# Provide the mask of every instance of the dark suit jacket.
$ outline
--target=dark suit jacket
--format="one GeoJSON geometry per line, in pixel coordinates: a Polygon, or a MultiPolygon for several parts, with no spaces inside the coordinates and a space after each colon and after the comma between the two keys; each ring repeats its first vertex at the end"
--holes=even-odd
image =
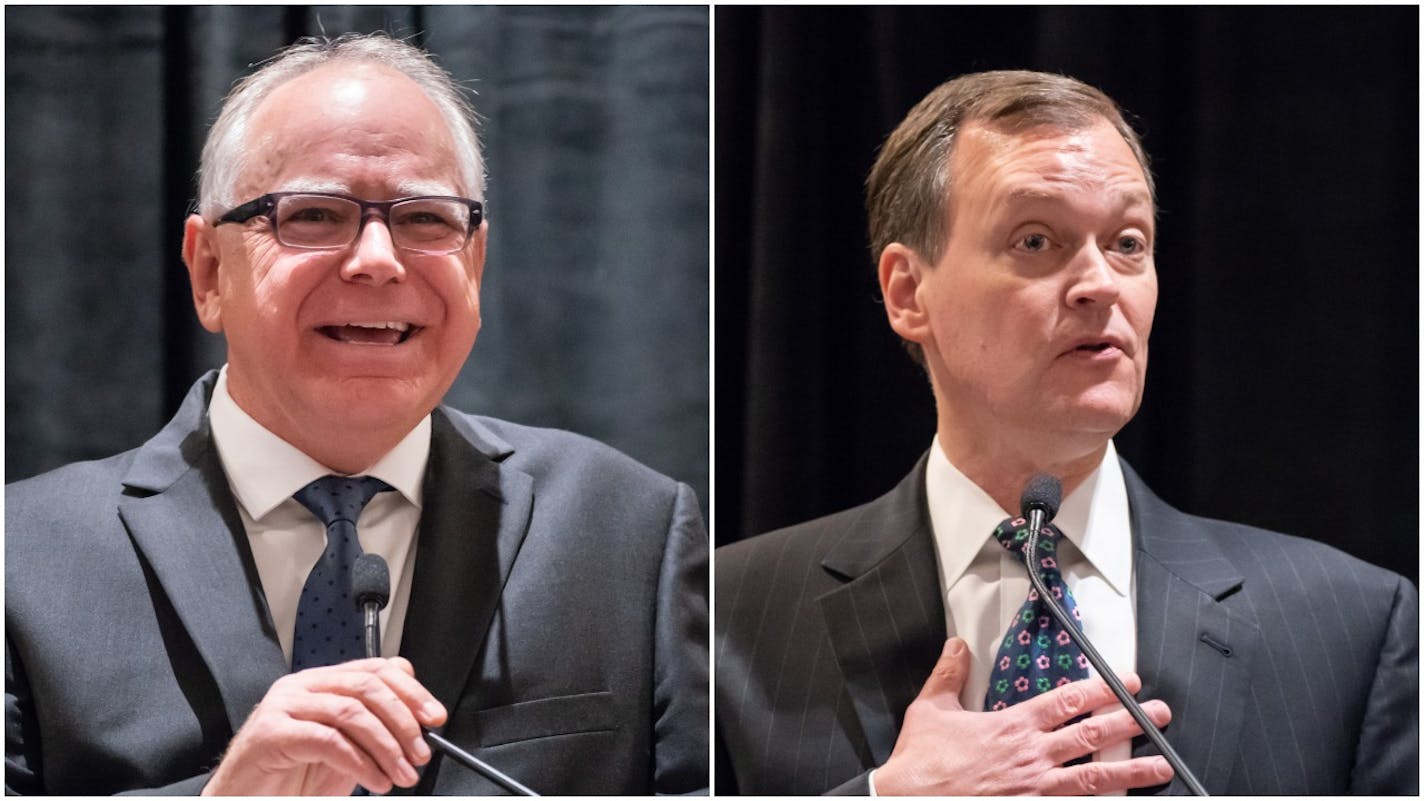
{"type": "MultiPolygon", "coordinates": [[[[445,735],[539,792],[559,794],[685,792],[707,785],[706,533],[692,491],[595,442],[563,432],[527,428],[441,408],[435,412],[415,571],[401,648],[422,682],[451,712],[445,735]]],[[[215,373],[196,385],[169,426],[140,448],[103,461],[77,464],[6,487],[6,789],[68,794],[198,791],[230,738],[275,679],[288,672],[234,502],[209,435],[206,411],[215,373]]],[[[439,756],[425,769],[417,793],[496,794],[495,786],[439,756]]]]}
{"type": "MultiPolygon", "coordinates": [[[[1161,501],[1124,464],[1135,549],[1138,671],[1145,685],[1139,697],[1164,699],[1174,712],[1166,736],[1210,793],[1217,794],[1418,793],[1417,591],[1407,580],[1315,542],[1182,514],[1161,501]]],[[[865,793],[867,772],[889,757],[906,708],[919,691],[942,649],[946,628],[924,488],[925,460],[889,494],[861,507],[721,548],[716,556],[717,793],[778,794],[865,793]]],[[[1176,778],[1155,792],[1186,792],[1176,778]]],[[[1137,738],[1135,754],[1153,753],[1145,738],[1137,738]]]]}

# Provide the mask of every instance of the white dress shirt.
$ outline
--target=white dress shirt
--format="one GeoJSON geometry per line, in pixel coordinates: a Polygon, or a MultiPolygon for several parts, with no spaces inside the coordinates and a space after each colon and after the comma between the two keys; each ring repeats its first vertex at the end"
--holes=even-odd
{"type": "MultiPolygon", "coordinates": [[[[993,536],[994,528],[1007,518],[1020,516],[1003,508],[948,461],[936,435],[931,447],[926,470],[926,489],[948,634],[965,639],[971,654],[971,670],[959,698],[965,710],[982,710],[999,643],[1026,599],[1031,585],[1021,558],[1004,548],[993,536]]],[[[1136,635],[1130,514],[1123,477],[1113,444],[1109,441],[1101,465],[1077,488],[1064,499],[1053,522],[1065,535],[1056,552],[1060,571],[1080,610],[1082,627],[1109,665],[1120,675],[1135,670],[1136,635]]],[[[1094,757],[1101,762],[1130,759],[1131,743],[1123,742],[1100,750],[1094,757]]],[[[876,795],[874,770],[869,776],[870,795],[876,795]]]]}
{"type": "MultiPolygon", "coordinates": [[[[1018,510],[1005,510],[949,462],[936,436],[931,449],[926,470],[927,495],[949,635],[965,638],[972,656],[971,671],[959,699],[965,709],[982,710],[998,644],[1027,597],[1031,585],[1020,557],[1004,548],[992,537],[993,529],[1007,517],[1019,517],[1018,510]]],[[[1102,464],[1078,487],[1064,499],[1053,522],[1065,535],[1058,548],[1059,569],[1081,612],[1083,630],[1118,675],[1135,670],[1136,636],[1130,515],[1121,467],[1110,440],[1102,464]]],[[[1124,742],[1099,752],[1099,760],[1120,760],[1130,757],[1130,745],[1124,742]]]]}
{"type": "MultiPolygon", "coordinates": [[[[325,526],[291,495],[312,481],[332,472],[255,421],[234,402],[228,390],[224,365],[214,390],[209,410],[213,438],[245,528],[262,585],[285,658],[290,666],[297,605],[307,576],[326,546],[325,526]]],[[[423,480],[430,447],[431,420],[428,414],[401,442],[362,474],[380,478],[397,491],[376,493],[357,521],[358,535],[363,551],[381,555],[388,563],[393,591],[389,605],[381,612],[382,656],[398,654],[414,567],[423,480]]]]}

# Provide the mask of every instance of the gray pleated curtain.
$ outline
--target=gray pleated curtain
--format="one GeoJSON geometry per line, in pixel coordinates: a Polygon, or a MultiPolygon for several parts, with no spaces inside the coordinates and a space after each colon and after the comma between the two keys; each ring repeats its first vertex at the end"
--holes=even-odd
{"type": "Polygon", "coordinates": [[[108,455],[140,444],[163,424],[196,375],[223,362],[223,342],[197,326],[178,249],[202,138],[232,81],[300,35],[381,30],[414,38],[475,92],[489,170],[490,247],[482,295],[484,325],[472,356],[446,400],[459,408],[532,424],[568,428],[600,439],[693,486],[708,506],[708,174],[708,13],[705,7],[63,7],[6,8],[5,477],[9,482],[73,460],[108,455]]]}

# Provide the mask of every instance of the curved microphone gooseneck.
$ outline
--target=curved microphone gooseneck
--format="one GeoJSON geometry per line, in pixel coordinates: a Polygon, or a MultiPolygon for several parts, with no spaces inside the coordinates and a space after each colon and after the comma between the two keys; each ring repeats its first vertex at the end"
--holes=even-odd
{"type": "Polygon", "coordinates": [[[1037,560],[1028,557],[1035,553],[1040,529],[1054,518],[1061,502],[1061,482],[1056,477],[1038,473],[1029,480],[1021,495],[1021,515],[1028,520],[1028,537],[1024,547],[1025,564],[1031,582],[1058,622],[1082,651],[1097,672],[1107,683],[1114,694],[1173,768],[1176,774],[1195,796],[1209,796],[1207,792],[1142,708],[1125,687],[1085,635],[1052,596],[1039,574],[1037,560]]]}
{"type": "MultiPolygon", "coordinates": [[[[390,590],[389,571],[385,560],[376,553],[364,553],[355,560],[352,572],[352,594],[363,613],[365,634],[365,649],[367,658],[380,656],[380,627],[378,613],[389,602],[390,590]]],[[[424,729],[425,738],[439,750],[465,767],[485,777],[513,794],[527,796],[540,795],[519,782],[460,748],[430,729],[424,729]]]]}

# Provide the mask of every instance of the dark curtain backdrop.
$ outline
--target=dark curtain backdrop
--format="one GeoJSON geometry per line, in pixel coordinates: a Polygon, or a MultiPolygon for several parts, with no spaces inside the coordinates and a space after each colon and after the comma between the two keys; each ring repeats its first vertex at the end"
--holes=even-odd
{"type": "Polygon", "coordinates": [[[1305,8],[810,8],[716,8],[717,539],[721,543],[865,502],[893,487],[930,444],[935,419],[928,382],[903,354],[883,315],[866,242],[862,185],[880,142],[923,94],[954,75],[986,69],[1027,68],[1067,73],[1100,87],[1135,115],[1153,162],[1160,196],[1158,268],[1160,292],[1144,406],[1116,441],[1121,452],[1168,501],[1189,512],[1251,523],[1324,541],[1416,579],[1418,575],[1418,136],[1418,8],[1305,8]]]}
{"type": "Polygon", "coordinates": [[[706,506],[709,486],[708,10],[700,7],[66,7],[6,8],[6,372],[6,481],[12,481],[67,462],[133,448],[159,429],[197,375],[225,360],[223,342],[197,326],[179,250],[185,209],[196,192],[192,179],[205,131],[233,80],[301,35],[382,30],[413,38],[475,92],[489,170],[490,244],[482,294],[484,325],[470,360],[446,400],[457,408],[531,424],[567,428],[598,438],[695,487],[706,506]]]}

